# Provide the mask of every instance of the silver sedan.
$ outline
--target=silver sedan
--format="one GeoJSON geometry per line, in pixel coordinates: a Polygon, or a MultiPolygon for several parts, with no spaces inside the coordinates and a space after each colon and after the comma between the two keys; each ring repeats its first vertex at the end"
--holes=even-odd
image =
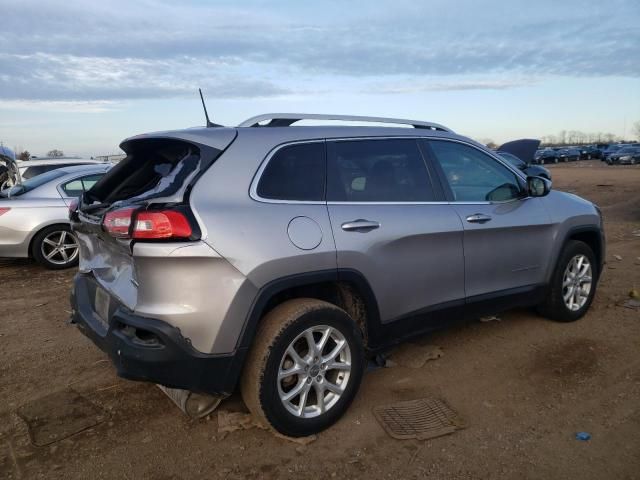
{"type": "Polygon", "coordinates": [[[67,167],[56,169],[31,178],[13,187],[0,191],[0,257],[31,257],[46,267],[52,269],[60,269],[75,266],[78,262],[78,241],[69,228],[68,210],[70,203],[99,180],[111,165],[102,164],[67,167]]]}

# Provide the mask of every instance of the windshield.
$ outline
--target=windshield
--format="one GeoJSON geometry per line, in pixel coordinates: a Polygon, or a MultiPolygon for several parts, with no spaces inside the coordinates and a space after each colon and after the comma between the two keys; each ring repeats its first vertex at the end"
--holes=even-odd
{"type": "Polygon", "coordinates": [[[514,166],[519,168],[523,166],[527,166],[525,162],[519,158],[509,153],[505,152],[498,152],[500,156],[514,166]]]}
{"type": "Polygon", "coordinates": [[[616,151],[623,147],[620,146],[618,145],[609,145],[606,150],[611,151],[616,151]]]}
{"type": "Polygon", "coordinates": [[[33,190],[48,182],[67,174],[67,172],[59,169],[56,169],[31,178],[22,182],[21,184],[2,190],[0,194],[3,197],[9,197],[18,196],[33,190]]]}
{"type": "Polygon", "coordinates": [[[625,147],[620,149],[619,149],[618,153],[622,154],[625,153],[635,153],[638,149],[639,151],[640,147],[625,147]]]}

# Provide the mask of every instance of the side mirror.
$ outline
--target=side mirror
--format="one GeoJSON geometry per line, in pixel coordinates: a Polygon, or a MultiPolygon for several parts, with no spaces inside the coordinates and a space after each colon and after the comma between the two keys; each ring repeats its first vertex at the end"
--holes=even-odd
{"type": "Polygon", "coordinates": [[[551,181],[539,176],[528,176],[527,179],[527,185],[529,196],[534,197],[542,197],[548,195],[551,189],[551,181]]]}

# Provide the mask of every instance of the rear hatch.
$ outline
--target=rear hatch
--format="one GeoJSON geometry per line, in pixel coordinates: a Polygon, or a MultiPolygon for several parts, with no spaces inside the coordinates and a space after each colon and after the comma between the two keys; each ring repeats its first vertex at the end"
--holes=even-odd
{"type": "Polygon", "coordinates": [[[80,247],[79,272],[92,275],[95,281],[129,309],[134,310],[137,302],[137,277],[134,251],[136,243],[161,244],[170,248],[174,243],[197,242],[202,237],[202,231],[189,204],[189,193],[199,177],[236,138],[236,129],[216,128],[143,135],[125,140],[120,147],[128,154],[88,191],[81,196],[77,206],[72,207],[70,215],[73,230],[77,233],[80,247]]]}

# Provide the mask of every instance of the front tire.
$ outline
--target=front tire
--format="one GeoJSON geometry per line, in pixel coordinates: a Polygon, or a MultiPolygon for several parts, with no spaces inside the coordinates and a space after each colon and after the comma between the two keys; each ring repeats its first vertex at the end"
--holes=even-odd
{"type": "Polygon", "coordinates": [[[546,299],[538,308],[540,314],[550,319],[561,322],[570,322],[578,320],[587,312],[594,298],[597,279],[599,274],[596,259],[592,250],[586,243],[574,240],[569,240],[561,253],[549,286],[550,290],[546,299]]]}
{"type": "Polygon", "coordinates": [[[76,266],[78,264],[79,248],[76,236],[71,231],[68,225],[53,225],[43,229],[35,235],[32,244],[32,257],[39,263],[46,268],[54,270],[64,269],[76,266]]]}
{"type": "Polygon", "coordinates": [[[260,422],[287,436],[296,437],[312,435],[329,427],[341,417],[350,405],[358,390],[364,370],[364,351],[361,331],[345,311],[330,303],[314,299],[295,299],[280,304],[265,316],[256,335],[256,340],[249,354],[241,380],[241,393],[247,407],[260,422]]]}

